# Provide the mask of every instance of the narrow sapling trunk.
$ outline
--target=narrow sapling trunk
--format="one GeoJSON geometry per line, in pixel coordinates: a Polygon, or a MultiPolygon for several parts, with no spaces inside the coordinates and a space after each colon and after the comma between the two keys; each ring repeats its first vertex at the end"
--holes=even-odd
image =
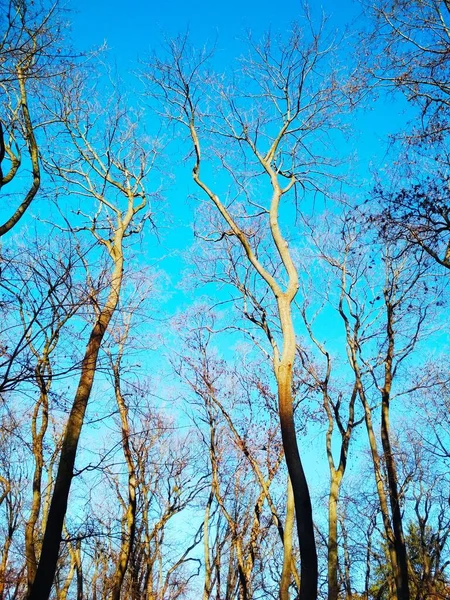
{"type": "Polygon", "coordinates": [[[394,536],[393,542],[397,558],[398,567],[394,573],[398,600],[410,600],[409,585],[408,562],[407,556],[406,545],[403,532],[400,499],[398,491],[398,481],[395,463],[393,458],[389,435],[389,395],[385,390],[382,394],[382,412],[381,435],[387,474],[389,490],[389,495],[392,517],[392,525],[394,536]]]}
{"type": "Polygon", "coordinates": [[[329,528],[328,533],[328,600],[337,600],[339,595],[338,574],[338,519],[337,508],[338,504],[340,483],[342,478],[339,471],[334,470],[331,474],[331,479],[329,496],[328,511],[329,528]]]}
{"type": "MultiPolygon", "coordinates": [[[[372,410],[366,395],[359,363],[358,354],[359,341],[358,339],[360,324],[359,317],[355,315],[355,322],[353,332],[351,329],[348,318],[344,312],[341,305],[340,312],[345,324],[350,363],[355,377],[355,387],[362,404],[364,412],[364,417],[370,448],[380,509],[388,548],[388,552],[394,579],[396,583],[397,590],[397,594],[401,593],[402,587],[397,585],[401,583],[401,569],[399,565],[399,557],[395,539],[395,533],[392,526],[389,511],[388,500],[382,468],[382,464],[372,420],[372,410]]],[[[409,595],[405,597],[398,596],[398,600],[407,600],[409,595]]]]}
{"type": "MultiPolygon", "coordinates": [[[[327,551],[328,600],[339,600],[339,581],[338,514],[338,505],[340,498],[340,491],[346,468],[350,441],[355,423],[354,416],[354,409],[357,396],[357,386],[353,386],[348,405],[348,415],[346,424],[344,424],[341,412],[341,399],[334,403],[329,392],[329,386],[332,370],[332,364],[330,355],[323,344],[318,341],[313,332],[312,327],[306,316],[306,307],[302,311],[303,318],[310,337],[312,341],[326,360],[325,375],[321,378],[313,367],[310,372],[316,384],[322,391],[323,403],[328,422],[326,434],[326,452],[330,476],[330,487],[328,497],[328,546],[327,551]],[[333,454],[333,436],[336,425],[341,437],[339,459],[337,466],[333,454]]],[[[345,317],[343,310],[343,303],[345,296],[346,270],[342,265],[342,289],[339,304],[340,313],[345,317]]]]}
{"type": "Polygon", "coordinates": [[[203,596],[203,600],[209,600],[211,592],[212,570],[211,566],[209,542],[209,523],[212,503],[214,498],[214,493],[211,489],[205,511],[203,530],[204,557],[205,563],[205,578],[203,596]]]}
{"type": "Polygon", "coordinates": [[[295,505],[292,485],[290,480],[288,477],[287,493],[286,514],[283,543],[283,564],[279,596],[281,600],[289,600],[289,590],[292,574],[292,559],[293,541],[292,536],[295,517],[295,505]]]}
{"type": "Polygon", "coordinates": [[[47,383],[44,376],[45,372],[49,370],[49,364],[47,352],[48,348],[47,346],[35,369],[36,380],[40,389],[40,397],[34,408],[31,423],[33,450],[33,456],[35,465],[34,470],[32,488],[33,493],[29,517],[25,526],[25,551],[28,589],[30,589],[36,575],[37,567],[36,547],[35,540],[36,534],[35,530],[41,507],[41,493],[42,475],[44,463],[43,450],[43,441],[48,425],[48,396],[50,377],[47,383]],[[38,429],[38,418],[41,413],[41,423],[38,429]]]}
{"type": "Polygon", "coordinates": [[[122,431],[122,446],[127,466],[128,474],[128,504],[123,520],[121,546],[119,554],[119,558],[113,582],[113,590],[111,596],[112,600],[120,600],[122,586],[132,550],[134,542],[136,523],[136,489],[137,485],[136,470],[130,446],[130,429],[128,415],[128,409],[121,391],[120,366],[120,361],[122,354],[122,348],[121,346],[118,360],[113,366],[115,393],[121,419],[122,431]]]}
{"type": "Polygon", "coordinates": [[[383,476],[381,465],[381,459],[378,451],[375,433],[373,427],[371,409],[362,387],[359,390],[360,397],[363,405],[365,416],[365,422],[368,435],[371,452],[376,484],[380,506],[381,513],[385,532],[388,546],[388,552],[395,581],[398,580],[399,574],[398,557],[394,542],[394,533],[391,524],[389,514],[388,503],[383,476]]]}
{"type": "Polygon", "coordinates": [[[340,498],[340,492],[343,479],[346,469],[350,440],[355,423],[354,420],[354,409],[357,393],[356,385],[352,392],[349,404],[349,415],[345,430],[339,414],[339,410],[335,404],[334,409],[335,416],[341,436],[341,443],[339,463],[337,467],[335,466],[332,449],[332,437],[334,425],[331,409],[331,401],[327,392],[325,392],[324,402],[329,421],[326,444],[330,475],[330,487],[328,503],[328,600],[338,600],[339,596],[339,587],[338,576],[339,566],[338,543],[338,506],[340,498]]]}

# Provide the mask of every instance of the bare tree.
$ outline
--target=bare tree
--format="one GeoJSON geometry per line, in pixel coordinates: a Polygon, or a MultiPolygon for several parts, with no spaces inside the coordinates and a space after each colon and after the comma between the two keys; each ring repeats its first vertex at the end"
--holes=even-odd
{"type": "MultiPolygon", "coordinates": [[[[141,398],[130,438],[130,448],[136,469],[136,518],[134,543],[130,550],[129,565],[122,589],[124,597],[136,600],[142,598],[149,600],[162,598],[175,599],[183,596],[189,588],[191,577],[198,575],[198,559],[191,554],[201,541],[201,527],[190,530],[189,538],[182,543],[178,525],[172,523],[178,519],[183,520],[182,513],[196,504],[197,497],[202,488],[201,480],[193,469],[192,442],[188,433],[186,437],[180,437],[170,421],[149,404],[145,405],[141,398]],[[173,544],[173,526],[177,533],[173,544]]],[[[121,504],[126,505],[122,498],[121,504]]]]}
{"type": "MultiPolygon", "coordinates": [[[[263,568],[263,548],[267,540],[267,526],[263,525],[263,506],[267,505],[284,551],[282,584],[284,588],[280,595],[289,593],[292,573],[298,590],[300,581],[294,561],[292,530],[294,522],[294,509],[292,489],[288,492],[288,504],[284,528],[280,513],[275,504],[270,488],[278,473],[283,455],[281,444],[274,436],[273,426],[266,428],[262,422],[259,434],[255,433],[257,419],[238,419],[236,407],[241,401],[240,382],[244,383],[245,374],[239,375],[228,369],[224,361],[215,356],[211,347],[211,333],[215,318],[201,308],[190,322],[189,331],[180,332],[187,347],[173,362],[176,373],[191,389],[196,399],[192,401],[202,416],[199,421],[197,412],[193,418],[208,449],[211,478],[211,490],[206,506],[204,525],[205,573],[204,599],[212,596],[215,585],[218,594],[234,597],[233,589],[237,588],[239,599],[252,599],[262,587],[257,575],[263,568]],[[223,578],[226,582],[226,591],[221,591],[218,571],[227,566],[220,555],[230,543],[229,556],[235,558],[236,568],[231,570],[228,562],[228,575],[223,578]],[[218,524],[221,516],[225,521],[224,538],[215,544],[210,558],[209,528],[221,530],[218,524]],[[233,451],[222,441],[229,439],[235,447],[233,451]],[[234,472],[228,473],[226,468],[231,463],[236,465],[234,472]],[[213,514],[218,512],[216,526],[212,526],[213,514]],[[208,430],[203,432],[200,423],[206,425],[208,430]],[[227,388],[232,381],[233,393],[227,388]]],[[[242,405],[250,408],[252,413],[258,412],[254,401],[251,409],[250,400],[242,405]]]]}
{"type": "Polygon", "coordinates": [[[372,208],[375,222],[379,224],[383,237],[389,240],[406,239],[413,245],[421,247],[440,265],[450,269],[449,157],[448,146],[450,96],[449,77],[450,61],[450,4],[445,0],[416,0],[409,2],[402,0],[378,0],[370,5],[369,13],[375,18],[372,33],[367,37],[371,59],[366,66],[378,82],[389,90],[403,94],[412,107],[418,110],[410,125],[396,135],[396,141],[401,142],[400,155],[391,181],[387,181],[385,176],[378,181],[373,195],[376,205],[372,208]]]}
{"type": "Polygon", "coordinates": [[[336,116],[342,107],[339,84],[329,65],[334,44],[324,34],[323,25],[316,31],[308,17],[304,23],[295,27],[286,43],[267,34],[260,44],[249,39],[249,55],[239,65],[241,77],[236,74],[234,82],[223,83],[208,72],[207,63],[210,56],[206,51],[195,53],[184,37],[169,44],[169,56],[166,61],[155,57],[146,75],[152,86],[152,93],[160,98],[170,119],[187,129],[194,157],[193,180],[220,215],[222,223],[206,239],[235,245],[255,278],[268,290],[275,303],[280,337],[270,339],[274,373],[278,387],[279,412],[285,455],[294,494],[301,559],[301,599],[314,599],[317,593],[317,559],[310,496],[297,442],[293,410],[292,381],[296,350],[296,339],[291,306],[298,290],[298,273],[279,214],[280,204],[291,194],[300,196],[308,191],[322,189],[328,182],[333,160],[328,155],[328,136],[336,123],[336,116]],[[208,162],[217,167],[227,178],[230,191],[228,199],[222,185],[207,174],[208,162]],[[267,195],[271,196],[268,203],[261,199],[267,195]]]}
{"type": "MultiPolygon", "coordinates": [[[[58,372],[62,365],[58,365],[55,372],[53,356],[67,323],[77,312],[84,303],[86,299],[82,291],[83,287],[76,284],[74,271],[77,262],[83,264],[76,250],[66,243],[67,256],[55,253],[57,259],[50,258],[45,262],[44,252],[37,253],[35,258],[29,260],[26,285],[21,287],[18,302],[26,342],[34,360],[30,368],[34,368],[35,383],[38,393],[31,417],[31,445],[34,463],[34,470],[32,486],[32,503],[25,529],[25,550],[28,585],[31,586],[35,578],[37,566],[37,553],[36,548],[38,535],[37,526],[41,510],[42,494],[42,479],[45,460],[45,438],[49,424],[50,402],[53,380],[61,377],[64,373],[58,372]],[[36,289],[40,290],[47,302],[41,307],[37,315],[33,307],[34,299],[33,295],[36,289]]],[[[68,372],[73,366],[62,370],[68,372]]]]}
{"type": "Polygon", "coordinates": [[[20,173],[32,172],[25,177],[31,180],[30,184],[24,184],[24,190],[12,193],[9,201],[12,205],[17,204],[8,218],[0,224],[0,236],[5,235],[19,222],[36,196],[41,186],[41,170],[36,130],[43,118],[36,99],[45,94],[45,89],[51,79],[58,76],[69,64],[70,51],[61,52],[61,39],[63,39],[63,27],[60,9],[57,2],[51,6],[44,2],[28,3],[17,0],[2,0],[0,7],[3,16],[0,27],[0,88],[4,94],[0,107],[0,189],[3,195],[7,185],[14,181],[19,183],[20,173]],[[26,149],[25,157],[22,153],[26,149]]]}
{"type": "Polygon", "coordinates": [[[417,344],[428,311],[433,302],[430,297],[430,304],[423,302],[419,292],[426,268],[426,263],[410,260],[402,253],[393,255],[391,247],[384,256],[386,276],[382,291],[375,301],[384,299],[384,323],[378,334],[380,340],[379,358],[363,358],[363,341],[370,335],[366,328],[369,322],[364,310],[364,301],[358,300],[355,273],[363,274],[367,267],[353,261],[351,277],[346,265],[338,267],[345,270],[345,279],[350,278],[349,286],[344,289],[340,309],[340,313],[346,327],[349,360],[355,375],[355,383],[358,395],[362,403],[373,463],[376,483],[396,590],[398,598],[409,598],[409,581],[407,551],[404,536],[401,504],[403,491],[398,476],[390,422],[390,409],[393,393],[394,380],[402,364],[409,356],[417,344]],[[372,378],[376,390],[380,393],[381,417],[380,435],[383,452],[383,459],[379,452],[373,424],[373,412],[368,392],[370,381],[364,382],[368,375],[372,378]],[[401,325],[403,334],[398,333],[401,325]],[[382,472],[385,467],[386,479],[382,472]]]}
{"type": "MultiPolygon", "coordinates": [[[[35,579],[29,593],[30,600],[49,598],[55,573],[70,488],[73,477],[77,448],[82,429],[85,413],[93,385],[99,351],[110,322],[119,302],[124,272],[124,240],[134,231],[140,231],[144,218],[139,221],[137,216],[148,204],[148,195],[144,186],[144,181],[153,162],[153,151],[139,144],[133,125],[125,116],[124,109],[119,106],[106,119],[91,126],[92,107],[84,95],[84,107],[79,104],[82,82],[76,75],[58,95],[61,102],[59,114],[55,112],[55,118],[60,120],[62,131],[71,147],[73,152],[71,157],[48,153],[48,168],[81,195],[97,202],[98,210],[92,215],[83,215],[89,224],[81,227],[91,232],[95,239],[107,252],[111,261],[111,270],[109,274],[109,288],[106,297],[98,290],[92,289],[92,300],[96,309],[95,323],[92,328],[81,365],[81,373],[75,397],[65,428],[56,478],[35,579]]],[[[97,111],[99,121],[104,115],[97,111]]]]}
{"type": "Polygon", "coordinates": [[[1,526],[0,533],[2,539],[0,557],[0,600],[10,597],[8,593],[14,589],[16,593],[24,591],[24,570],[18,566],[15,560],[11,560],[13,552],[13,544],[23,523],[24,495],[26,472],[24,459],[23,446],[18,438],[17,433],[21,425],[10,415],[3,415],[1,420],[0,439],[0,482],[1,486],[0,505],[1,526]]]}
{"type": "MultiPolygon", "coordinates": [[[[337,600],[340,592],[339,579],[339,550],[338,537],[340,492],[347,465],[350,445],[354,428],[361,423],[361,419],[357,419],[355,415],[355,405],[358,393],[356,383],[351,386],[345,384],[341,385],[336,380],[333,356],[323,342],[319,341],[313,330],[314,322],[319,314],[308,316],[307,303],[301,309],[303,317],[309,336],[323,358],[324,365],[317,364],[308,357],[305,352],[300,350],[302,361],[306,371],[313,380],[305,383],[318,391],[321,396],[327,420],[326,441],[326,452],[330,476],[330,485],[328,501],[327,573],[328,600],[337,600]],[[336,461],[334,457],[336,428],[340,438],[338,443],[339,457],[336,461]]],[[[341,310],[345,292],[346,269],[344,256],[341,265],[342,269],[343,285],[338,303],[341,310]]]]}
{"type": "Polygon", "coordinates": [[[447,0],[377,0],[369,5],[369,11],[375,18],[374,28],[369,39],[373,59],[369,67],[378,80],[393,87],[403,93],[410,102],[419,107],[421,119],[411,134],[417,137],[416,141],[431,139],[436,141],[445,138],[448,132],[447,116],[450,105],[449,69],[450,29],[450,6],[447,0]]]}

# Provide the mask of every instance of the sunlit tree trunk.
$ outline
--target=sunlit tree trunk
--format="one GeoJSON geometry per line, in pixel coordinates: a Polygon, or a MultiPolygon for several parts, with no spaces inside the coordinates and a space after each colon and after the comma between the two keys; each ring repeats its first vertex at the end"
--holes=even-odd
{"type": "Polygon", "coordinates": [[[113,367],[115,393],[121,419],[122,433],[122,446],[127,466],[128,476],[128,502],[126,512],[123,519],[121,547],[120,547],[118,563],[113,580],[112,600],[120,600],[122,586],[133,546],[135,533],[136,521],[136,490],[137,486],[136,471],[130,445],[130,428],[128,416],[128,409],[121,391],[120,370],[120,362],[123,350],[123,345],[119,350],[119,356],[113,367]]]}
{"type": "Polygon", "coordinates": [[[32,490],[33,492],[30,514],[25,527],[25,553],[27,572],[28,587],[30,588],[35,578],[37,567],[37,559],[35,545],[35,528],[38,520],[41,507],[41,483],[44,460],[43,453],[43,441],[48,425],[48,400],[49,382],[44,379],[45,372],[49,367],[47,348],[44,352],[42,359],[35,368],[37,382],[40,389],[40,396],[33,411],[31,427],[32,431],[33,454],[35,465],[32,490]],[[41,422],[38,431],[37,424],[39,413],[41,413],[41,422]]]}
{"type": "Polygon", "coordinates": [[[317,559],[312,518],[312,510],[308,487],[298,449],[293,410],[292,385],[292,370],[295,353],[295,339],[292,328],[289,332],[285,342],[286,348],[283,352],[277,372],[277,379],[281,430],[286,460],[292,485],[296,511],[296,520],[301,554],[300,589],[300,600],[312,599],[316,597],[317,559]]]}
{"type": "Polygon", "coordinates": [[[290,600],[289,587],[291,582],[292,572],[292,559],[293,541],[292,537],[293,533],[295,516],[295,506],[292,486],[289,478],[288,477],[287,490],[286,517],[285,521],[283,545],[283,565],[280,586],[280,592],[279,594],[280,600],[290,600]]]}

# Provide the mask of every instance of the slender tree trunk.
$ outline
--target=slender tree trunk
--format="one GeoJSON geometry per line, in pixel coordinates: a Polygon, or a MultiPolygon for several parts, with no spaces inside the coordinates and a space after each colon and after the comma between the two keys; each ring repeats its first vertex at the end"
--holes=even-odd
{"type": "Polygon", "coordinates": [[[5,578],[7,567],[9,555],[9,551],[11,546],[12,540],[12,536],[8,534],[4,543],[1,562],[0,563],[0,600],[3,600],[5,591],[5,578]]]}
{"type": "MultiPolygon", "coordinates": [[[[278,470],[284,451],[281,451],[279,458],[268,480],[266,480],[257,462],[252,455],[247,445],[246,441],[242,438],[234,425],[230,416],[223,406],[218,400],[216,396],[212,395],[212,399],[215,404],[220,410],[225,418],[235,438],[238,445],[248,460],[254,473],[255,474],[262,489],[269,508],[271,512],[273,521],[279,533],[280,539],[283,544],[285,538],[283,525],[273,501],[269,489],[272,482],[273,478],[278,470]]],[[[300,588],[300,577],[296,565],[291,555],[291,572],[298,590],[300,588]]]]}
{"type": "Polygon", "coordinates": [[[343,537],[344,563],[344,570],[345,592],[345,596],[346,600],[352,600],[353,596],[351,582],[350,565],[351,565],[349,549],[348,544],[348,534],[345,525],[345,521],[344,517],[341,517],[341,526],[343,537]]]}
{"type": "Polygon", "coordinates": [[[76,565],[72,556],[69,570],[66,577],[62,588],[57,596],[57,600],[67,600],[69,589],[75,574],[76,565]]]}
{"type": "MultiPolygon", "coordinates": [[[[350,439],[354,424],[354,405],[356,398],[356,386],[352,393],[349,408],[349,418],[345,433],[342,428],[342,424],[339,422],[342,438],[339,465],[337,470],[334,465],[332,450],[332,439],[333,423],[331,414],[327,403],[327,411],[329,415],[330,423],[327,435],[327,451],[330,474],[330,487],[328,507],[328,600],[338,600],[339,594],[338,574],[339,568],[338,541],[338,506],[340,495],[340,491],[346,468],[348,451],[350,439]]],[[[348,551],[344,544],[344,561],[347,573],[348,551]]],[[[347,588],[347,596],[352,593],[349,587],[349,577],[346,578],[347,588]]]]}
{"type": "Polygon", "coordinates": [[[86,410],[92,388],[97,364],[97,360],[102,341],[119,300],[123,271],[123,257],[121,249],[121,238],[113,250],[114,267],[112,275],[110,292],[105,305],[99,314],[90,336],[81,367],[81,374],[74,401],[66,426],[63,438],[57,474],[43,539],[41,554],[34,582],[28,596],[29,600],[48,600],[50,595],[57,564],[62,531],[67,508],[68,498],[72,481],[77,449],[86,410]]]}
{"type": "Polygon", "coordinates": [[[287,491],[286,515],[283,542],[283,564],[279,594],[280,600],[289,600],[289,587],[291,582],[292,570],[292,559],[293,541],[292,537],[294,524],[295,512],[295,505],[292,485],[289,477],[288,476],[287,491]]]}
{"type": "Polygon", "coordinates": [[[337,509],[339,497],[340,486],[342,478],[342,474],[336,470],[331,471],[331,480],[329,496],[328,509],[328,559],[327,563],[328,581],[328,600],[338,600],[339,593],[338,576],[338,518],[337,509]]]}
{"type": "Polygon", "coordinates": [[[368,600],[369,596],[369,591],[371,575],[372,544],[372,535],[376,525],[376,514],[372,518],[367,531],[367,540],[366,555],[365,578],[365,582],[364,591],[365,599],[368,600]]]}
{"type": "Polygon", "coordinates": [[[83,577],[81,557],[81,542],[82,541],[78,540],[74,549],[72,547],[71,551],[74,557],[76,569],[77,585],[77,593],[76,600],[83,600],[84,596],[83,595],[83,577]]]}
{"type": "Polygon", "coordinates": [[[410,596],[409,589],[408,560],[407,558],[406,545],[403,532],[401,510],[398,489],[398,481],[396,469],[389,437],[389,417],[388,410],[389,399],[388,394],[383,393],[382,406],[382,413],[381,436],[386,466],[386,470],[388,479],[390,503],[392,516],[392,523],[394,535],[394,544],[398,562],[398,568],[395,577],[398,600],[409,600],[410,596]]]}
{"type": "MultiPolygon", "coordinates": [[[[284,451],[281,451],[278,459],[268,480],[266,480],[257,462],[252,455],[247,445],[246,441],[242,438],[234,425],[230,416],[216,396],[212,393],[211,398],[214,403],[220,410],[228,424],[234,436],[239,447],[249,461],[252,469],[257,478],[272,515],[273,521],[278,531],[281,541],[284,546],[285,536],[284,527],[279,517],[271,496],[269,488],[275,475],[279,468],[284,451]]],[[[300,590],[300,577],[291,552],[290,559],[290,571],[294,579],[295,584],[300,590]]],[[[291,509],[295,511],[294,504],[291,509]]],[[[289,484],[290,488],[292,492],[291,484],[289,484]]],[[[291,550],[292,548],[292,539],[291,541],[291,550]]]]}
{"type": "Polygon", "coordinates": [[[38,362],[35,371],[36,380],[40,389],[40,395],[33,412],[31,427],[32,431],[32,447],[35,464],[32,489],[33,493],[30,514],[25,527],[25,552],[28,590],[30,590],[36,575],[37,567],[37,561],[35,543],[35,530],[41,508],[41,492],[42,474],[44,461],[43,456],[43,440],[47,430],[48,424],[48,397],[49,383],[45,382],[44,372],[49,370],[48,356],[45,347],[43,356],[38,362]],[[41,411],[41,424],[38,432],[37,423],[41,411]]]}
{"type": "Polygon", "coordinates": [[[205,570],[205,579],[203,595],[203,600],[209,600],[211,593],[211,566],[209,544],[209,522],[210,514],[212,503],[214,496],[213,490],[211,490],[206,507],[204,520],[203,533],[204,548],[205,570]]]}
{"type": "Polygon", "coordinates": [[[244,559],[242,551],[242,546],[240,538],[236,538],[235,546],[238,565],[239,596],[239,600],[249,600],[250,597],[249,592],[249,582],[247,578],[247,574],[245,568],[244,559]]]}
{"type": "Polygon", "coordinates": [[[230,600],[235,597],[236,577],[236,571],[234,567],[235,555],[235,547],[233,543],[231,543],[229,558],[228,572],[227,575],[225,595],[225,600],[230,600]]]}
{"type": "Polygon", "coordinates": [[[124,521],[119,559],[113,583],[112,600],[120,600],[121,590],[126,571],[133,546],[135,533],[136,501],[136,470],[129,442],[130,432],[128,417],[128,408],[121,392],[120,373],[120,364],[118,361],[113,367],[115,387],[115,393],[121,419],[122,429],[122,445],[127,466],[128,472],[128,504],[125,516],[124,521]]]}
{"type": "MultiPolygon", "coordinates": [[[[401,584],[401,573],[399,565],[399,558],[395,541],[395,534],[391,524],[386,491],[381,465],[381,461],[372,422],[372,411],[366,396],[362,382],[362,378],[357,358],[356,343],[349,334],[348,321],[341,308],[341,313],[346,324],[347,332],[347,339],[349,347],[352,367],[355,375],[355,383],[364,411],[364,418],[369,441],[375,478],[375,482],[377,490],[388,549],[389,556],[393,575],[396,582],[397,592],[402,589],[401,584]],[[400,588],[397,587],[400,583],[400,588]]],[[[399,596],[397,600],[407,600],[399,596]]]]}
{"type": "Polygon", "coordinates": [[[385,362],[385,377],[384,386],[381,392],[382,399],[381,416],[381,437],[386,467],[394,537],[393,541],[398,562],[398,567],[395,578],[398,600],[410,600],[409,584],[408,560],[403,530],[397,472],[390,439],[390,424],[389,419],[390,397],[393,376],[392,371],[394,352],[394,342],[395,336],[393,326],[394,316],[393,307],[388,297],[389,293],[385,292],[387,315],[388,350],[385,362]]]}
{"type": "Polygon", "coordinates": [[[395,581],[397,582],[399,575],[398,557],[394,543],[394,533],[390,522],[387,497],[385,491],[381,466],[381,460],[378,452],[375,434],[373,429],[371,409],[363,391],[359,389],[360,395],[364,408],[366,428],[368,434],[376,483],[382,518],[386,535],[390,560],[395,581]]]}

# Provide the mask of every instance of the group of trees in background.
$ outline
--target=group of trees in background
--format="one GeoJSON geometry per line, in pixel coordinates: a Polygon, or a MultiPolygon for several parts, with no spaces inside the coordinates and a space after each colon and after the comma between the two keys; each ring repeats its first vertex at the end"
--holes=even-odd
{"type": "MultiPolygon", "coordinates": [[[[360,31],[339,41],[330,21],[315,18],[306,5],[289,33],[248,38],[245,53],[229,70],[217,70],[214,50],[192,45],[187,34],[176,38],[139,64],[137,90],[129,94],[131,83],[117,80],[100,53],[82,54],[71,46],[66,13],[57,3],[0,0],[0,102],[0,308],[3,332],[0,343],[0,599],[217,599],[439,600],[450,597],[450,379],[448,367],[447,277],[450,266],[450,205],[448,135],[450,112],[450,3],[445,0],[377,0],[365,7],[360,31]],[[404,102],[409,117],[390,144],[391,167],[372,175],[351,157],[351,122],[374,101],[404,102]],[[194,190],[193,245],[182,259],[186,273],[183,292],[170,279],[181,275],[150,254],[158,244],[158,224],[194,190]],[[178,174],[176,206],[170,206],[169,170],[177,153],[192,183],[178,174]]],[[[170,222],[164,245],[171,246],[170,222]]]]}

